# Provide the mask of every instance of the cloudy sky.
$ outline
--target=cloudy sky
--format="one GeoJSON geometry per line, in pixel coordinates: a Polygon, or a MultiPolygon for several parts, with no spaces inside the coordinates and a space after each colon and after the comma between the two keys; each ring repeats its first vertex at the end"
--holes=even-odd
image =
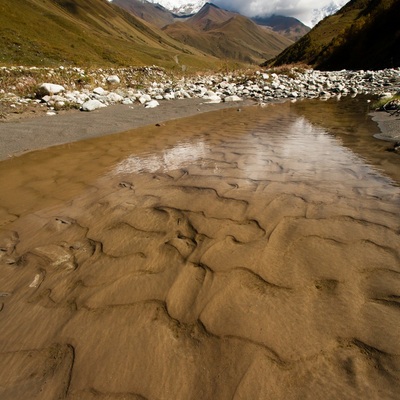
{"type": "Polygon", "coordinates": [[[312,26],[325,16],[340,8],[350,0],[263,0],[212,0],[211,2],[223,8],[237,11],[244,15],[251,17],[256,15],[275,14],[295,17],[307,25],[312,26]]]}

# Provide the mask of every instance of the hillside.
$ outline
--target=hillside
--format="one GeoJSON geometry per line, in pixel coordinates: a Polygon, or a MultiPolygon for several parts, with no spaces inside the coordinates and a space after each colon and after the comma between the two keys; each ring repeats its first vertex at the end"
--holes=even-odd
{"type": "Polygon", "coordinates": [[[295,63],[305,63],[319,69],[328,70],[351,69],[379,69],[400,66],[400,32],[399,28],[400,0],[352,0],[334,15],[327,17],[296,43],[285,50],[272,62],[265,63],[273,66],[295,63]]]}
{"type": "Polygon", "coordinates": [[[294,42],[298,40],[310,31],[311,29],[296,18],[277,15],[274,15],[266,17],[255,17],[251,19],[259,25],[269,27],[276,32],[294,41],[294,42]]]}
{"type": "Polygon", "coordinates": [[[218,60],[204,57],[197,51],[177,42],[163,32],[105,0],[2,0],[0,4],[0,64],[49,65],[69,64],[97,66],[112,65],[116,66],[133,65],[149,65],[154,64],[167,67],[175,67],[178,55],[180,63],[197,68],[215,67],[218,60]]]}
{"type": "Polygon", "coordinates": [[[176,22],[163,28],[166,33],[175,39],[211,55],[224,59],[234,59],[242,62],[259,63],[263,60],[271,58],[275,56],[292,43],[292,41],[281,35],[270,30],[259,26],[249,19],[238,14],[223,10],[214,5],[207,3],[196,15],[182,22],[176,22]]]}
{"type": "Polygon", "coordinates": [[[124,9],[134,15],[156,26],[160,29],[169,24],[173,23],[175,19],[174,14],[160,5],[155,3],[155,4],[146,1],[138,0],[113,0],[113,4],[124,9]]]}

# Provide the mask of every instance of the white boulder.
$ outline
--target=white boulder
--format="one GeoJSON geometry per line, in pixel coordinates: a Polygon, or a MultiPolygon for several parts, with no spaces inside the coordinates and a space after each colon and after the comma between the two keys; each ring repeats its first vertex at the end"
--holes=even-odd
{"type": "Polygon", "coordinates": [[[116,103],[121,102],[123,101],[123,97],[116,93],[112,92],[107,95],[107,100],[112,103],[116,103]]]}
{"type": "Polygon", "coordinates": [[[138,99],[141,104],[144,104],[151,101],[151,96],[146,94],[144,94],[140,96],[139,99],[138,99]]]}
{"type": "Polygon", "coordinates": [[[98,87],[94,89],[93,88],[93,93],[98,95],[102,96],[106,94],[106,92],[103,88],[99,87],[98,87]]]}
{"type": "Polygon", "coordinates": [[[82,104],[81,109],[83,111],[93,111],[100,108],[106,107],[107,106],[99,101],[100,100],[92,99],[94,100],[89,100],[82,104]]]}
{"type": "Polygon", "coordinates": [[[43,83],[39,88],[37,94],[41,97],[45,96],[46,95],[52,95],[57,94],[66,90],[65,89],[63,86],[56,84],[47,83],[43,83]]]}
{"type": "Polygon", "coordinates": [[[160,105],[158,101],[156,100],[152,100],[148,102],[147,102],[145,106],[145,108],[154,108],[160,105]]]}
{"type": "Polygon", "coordinates": [[[119,84],[120,82],[120,78],[116,75],[112,75],[108,76],[106,80],[107,80],[108,83],[113,84],[119,84]]]}
{"type": "Polygon", "coordinates": [[[243,101],[243,99],[236,95],[231,95],[233,96],[229,96],[225,97],[224,101],[227,102],[234,102],[243,101]]]}
{"type": "Polygon", "coordinates": [[[211,104],[217,104],[221,102],[222,101],[221,97],[215,94],[216,95],[210,96],[208,98],[209,101],[206,103],[211,104]]]}

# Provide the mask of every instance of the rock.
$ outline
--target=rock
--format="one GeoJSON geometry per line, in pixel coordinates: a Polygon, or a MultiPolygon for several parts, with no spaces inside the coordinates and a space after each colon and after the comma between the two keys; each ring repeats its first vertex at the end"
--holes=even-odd
{"type": "Polygon", "coordinates": [[[224,101],[227,102],[236,102],[243,101],[243,99],[236,95],[231,95],[233,96],[229,96],[225,97],[224,101]]]}
{"type": "Polygon", "coordinates": [[[106,94],[106,92],[103,88],[99,87],[98,87],[94,89],[93,92],[95,94],[102,96],[106,94]]]}
{"type": "Polygon", "coordinates": [[[107,106],[99,101],[100,100],[92,99],[94,100],[89,100],[82,104],[81,108],[81,111],[92,111],[101,108],[105,107],[107,106]]]}
{"type": "Polygon", "coordinates": [[[119,84],[120,82],[120,78],[116,75],[110,75],[112,76],[108,76],[107,79],[106,79],[109,84],[119,84]]]}
{"type": "Polygon", "coordinates": [[[145,108],[154,108],[160,105],[158,101],[154,100],[150,100],[152,101],[147,102],[145,106],[145,108]]]}
{"type": "Polygon", "coordinates": [[[151,101],[151,96],[146,94],[145,95],[141,95],[138,100],[142,104],[144,104],[151,101]]]}
{"type": "Polygon", "coordinates": [[[222,101],[221,97],[215,94],[216,95],[210,96],[208,98],[208,104],[217,104],[221,102],[222,101]]]}
{"type": "Polygon", "coordinates": [[[385,93],[381,93],[379,96],[379,98],[383,99],[387,99],[385,98],[389,99],[392,98],[393,94],[389,92],[383,92],[385,93]]]}
{"type": "Polygon", "coordinates": [[[394,99],[395,100],[391,100],[382,107],[382,109],[387,111],[389,110],[393,111],[396,110],[400,110],[400,100],[394,99]]]}
{"type": "Polygon", "coordinates": [[[165,93],[163,98],[166,100],[171,100],[175,99],[175,97],[174,93],[165,93]]]}
{"type": "Polygon", "coordinates": [[[123,101],[123,97],[116,93],[112,92],[107,95],[107,100],[111,103],[118,103],[123,101]]]}
{"type": "Polygon", "coordinates": [[[56,84],[47,83],[43,83],[39,88],[36,94],[38,97],[42,97],[46,95],[52,95],[57,94],[66,90],[65,89],[63,86],[56,84]]]}

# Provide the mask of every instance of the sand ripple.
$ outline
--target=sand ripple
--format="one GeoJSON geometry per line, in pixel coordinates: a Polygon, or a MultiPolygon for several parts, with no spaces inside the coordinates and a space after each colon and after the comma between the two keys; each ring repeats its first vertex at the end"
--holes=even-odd
{"type": "Polygon", "coordinates": [[[6,366],[0,373],[0,398],[5,399],[236,399],[396,399],[400,390],[400,190],[394,181],[359,157],[326,131],[290,111],[289,104],[260,109],[228,110],[151,128],[24,156],[1,166],[7,193],[1,197],[0,266],[0,356],[6,366]]]}

